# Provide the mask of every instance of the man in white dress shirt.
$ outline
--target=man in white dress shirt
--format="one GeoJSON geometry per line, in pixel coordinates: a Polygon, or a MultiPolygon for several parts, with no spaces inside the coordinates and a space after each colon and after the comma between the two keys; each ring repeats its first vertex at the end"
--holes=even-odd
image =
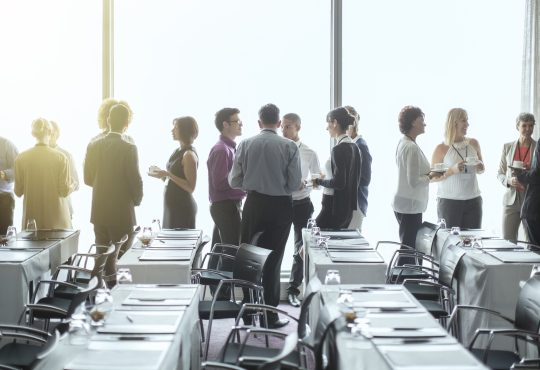
{"type": "MultiPolygon", "coordinates": [[[[294,248],[293,261],[289,283],[287,290],[289,304],[295,307],[301,306],[298,297],[300,292],[299,287],[303,279],[303,260],[300,254],[302,246],[302,228],[306,227],[307,222],[314,212],[314,208],[310,198],[311,187],[305,187],[292,193],[293,205],[294,248]]],[[[299,150],[301,163],[302,180],[305,181],[312,177],[321,173],[319,161],[316,153],[305,144],[301,142],[298,134],[301,128],[301,118],[296,113],[288,113],[282,117],[282,130],[283,136],[295,142],[299,150]]]]}

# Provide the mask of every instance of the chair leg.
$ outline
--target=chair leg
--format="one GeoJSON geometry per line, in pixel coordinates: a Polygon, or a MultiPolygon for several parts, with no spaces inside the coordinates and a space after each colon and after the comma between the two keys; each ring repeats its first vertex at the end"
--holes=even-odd
{"type": "Polygon", "coordinates": [[[205,336],[204,331],[203,320],[201,319],[199,319],[200,328],[201,336],[201,342],[205,342],[205,336]]]}
{"type": "Polygon", "coordinates": [[[211,331],[212,323],[212,316],[208,322],[208,327],[207,331],[205,348],[204,359],[206,362],[208,355],[209,347],[211,331]]]}

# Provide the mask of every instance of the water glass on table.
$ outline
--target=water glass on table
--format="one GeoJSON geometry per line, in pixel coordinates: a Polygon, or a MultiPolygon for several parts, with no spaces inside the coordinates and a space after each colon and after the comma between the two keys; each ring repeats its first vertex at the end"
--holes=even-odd
{"type": "Polygon", "coordinates": [[[12,244],[16,242],[17,236],[17,230],[15,226],[8,226],[6,233],[5,238],[6,239],[8,244],[12,244]]]}
{"type": "Polygon", "coordinates": [[[133,280],[132,281],[132,277],[131,270],[128,268],[119,268],[116,275],[117,279],[117,284],[131,284],[133,280]]]}
{"type": "Polygon", "coordinates": [[[339,270],[327,270],[324,283],[326,285],[339,285],[341,282],[340,274],[339,270]]]}
{"type": "Polygon", "coordinates": [[[27,220],[26,228],[26,232],[27,231],[33,234],[33,236],[36,236],[37,230],[37,224],[35,219],[32,218],[27,220]]]}

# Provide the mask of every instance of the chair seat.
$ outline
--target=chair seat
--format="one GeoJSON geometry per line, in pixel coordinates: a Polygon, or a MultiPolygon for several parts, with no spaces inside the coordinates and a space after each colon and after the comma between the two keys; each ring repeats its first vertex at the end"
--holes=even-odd
{"type": "MultiPolygon", "coordinates": [[[[58,286],[54,291],[54,297],[62,298],[67,299],[72,299],[74,295],[78,293],[81,289],[73,288],[75,287],[65,286],[58,286]]],[[[86,287],[88,285],[87,283],[77,282],[70,282],[82,288],[86,287]]]]}
{"type": "MultiPolygon", "coordinates": [[[[53,297],[46,297],[41,299],[36,303],[39,304],[53,306],[67,311],[70,308],[71,300],[63,298],[53,297]]],[[[45,319],[43,318],[60,319],[65,318],[65,315],[58,313],[47,311],[47,312],[39,310],[34,310],[32,315],[36,318],[45,319]]]]}
{"type": "Polygon", "coordinates": [[[429,278],[429,275],[420,271],[414,270],[407,268],[398,267],[394,267],[391,271],[391,283],[402,283],[406,279],[425,279],[429,278]],[[397,280],[399,275],[399,281],[397,280]]]}
{"type": "Polygon", "coordinates": [[[224,271],[220,272],[220,274],[214,272],[208,271],[203,271],[198,274],[199,278],[199,283],[202,285],[218,285],[221,280],[226,279],[232,279],[233,277],[233,273],[228,271],[224,271]]]}
{"type": "Polygon", "coordinates": [[[440,296],[440,290],[437,286],[429,285],[414,284],[410,284],[405,286],[408,291],[417,299],[421,300],[438,301],[440,296]]]}
{"type": "Polygon", "coordinates": [[[419,300],[419,301],[434,318],[439,319],[439,318],[449,316],[449,314],[443,307],[440,303],[436,301],[426,300],[419,300]]]}
{"type": "MultiPolygon", "coordinates": [[[[230,301],[216,301],[214,307],[214,319],[231,318],[235,318],[239,312],[241,308],[241,304],[230,301]]],[[[203,320],[209,320],[210,312],[212,301],[199,301],[199,318],[203,320]]]]}
{"type": "MultiPolygon", "coordinates": [[[[269,348],[250,345],[246,345],[241,356],[258,357],[265,359],[276,356],[281,350],[278,348],[269,348]]],[[[281,369],[296,369],[300,368],[300,356],[298,351],[294,351],[281,362],[281,369]]],[[[224,362],[230,364],[235,364],[240,351],[240,343],[229,343],[224,357],[224,362]]],[[[256,369],[262,362],[255,362],[251,363],[243,363],[242,366],[247,369],[256,369]]],[[[260,339],[262,340],[264,343],[264,339],[260,339]]],[[[260,337],[264,338],[264,336],[260,337]]]]}
{"type": "Polygon", "coordinates": [[[0,349],[0,364],[8,365],[17,367],[26,368],[30,368],[31,365],[35,360],[38,354],[43,350],[42,346],[35,345],[17,342],[16,344],[12,342],[7,344],[0,349]]]}
{"type": "MultiPolygon", "coordinates": [[[[520,361],[520,357],[516,354],[510,351],[498,350],[490,350],[487,359],[487,366],[494,370],[507,370],[515,363],[520,361]]],[[[481,349],[477,349],[473,348],[470,351],[475,357],[481,361],[485,352],[481,349]]]]}

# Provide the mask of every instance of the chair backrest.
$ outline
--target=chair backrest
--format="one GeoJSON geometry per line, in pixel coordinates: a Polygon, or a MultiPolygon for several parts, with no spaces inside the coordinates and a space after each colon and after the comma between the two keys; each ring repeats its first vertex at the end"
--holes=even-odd
{"type": "Polygon", "coordinates": [[[200,267],[200,262],[202,251],[203,249],[210,240],[210,238],[208,235],[204,235],[201,241],[196,248],[193,258],[191,266],[192,270],[200,267]]]}
{"type": "Polygon", "coordinates": [[[439,269],[439,283],[448,287],[452,289],[453,280],[457,271],[459,263],[463,257],[467,252],[463,249],[458,247],[454,244],[448,244],[443,250],[441,254],[439,269]]]}
{"type": "Polygon", "coordinates": [[[425,254],[431,255],[433,246],[436,239],[436,235],[439,228],[439,226],[435,224],[428,222],[424,222],[420,228],[417,233],[416,238],[415,246],[417,251],[421,252],[425,254]]]}
{"type": "Polygon", "coordinates": [[[320,291],[322,284],[318,278],[314,276],[309,282],[304,293],[304,296],[300,310],[300,315],[299,315],[297,332],[300,339],[303,339],[310,334],[308,331],[308,318],[309,308],[311,303],[313,299],[320,291]]]}
{"type": "MultiPolygon", "coordinates": [[[[208,261],[207,268],[212,269],[223,271],[227,271],[232,272],[234,269],[234,262],[232,259],[224,258],[218,255],[209,255],[208,261]]],[[[217,243],[212,247],[211,252],[215,253],[222,254],[230,255],[231,257],[235,257],[239,246],[223,243],[217,243]]]]}
{"type": "Polygon", "coordinates": [[[76,293],[73,297],[70,303],[69,307],[67,311],[68,318],[74,312],[77,307],[87,299],[89,295],[98,289],[101,285],[101,281],[102,281],[101,277],[95,276],[89,281],[89,282],[86,288],[76,293]]]}
{"type": "Polygon", "coordinates": [[[516,307],[515,316],[515,325],[517,328],[538,333],[540,326],[540,274],[536,274],[529,278],[521,289],[516,307]]]}
{"type": "Polygon", "coordinates": [[[250,244],[258,246],[260,239],[262,236],[264,232],[263,231],[259,231],[255,233],[254,233],[250,241],[250,244]]]}
{"type": "Polygon", "coordinates": [[[102,277],[107,262],[111,257],[112,259],[115,252],[115,245],[104,246],[100,246],[96,245],[95,247],[97,253],[93,256],[94,262],[94,267],[92,271],[92,276],[97,276],[102,277]]]}
{"type": "Polygon", "coordinates": [[[263,269],[268,257],[272,251],[268,249],[258,247],[253,245],[242,243],[240,246],[236,255],[235,263],[233,273],[233,278],[245,280],[255,284],[261,284],[263,269]]]}
{"type": "Polygon", "coordinates": [[[258,370],[277,370],[281,369],[281,361],[287,357],[297,348],[298,342],[298,334],[295,332],[291,332],[285,339],[284,344],[280,352],[275,356],[267,360],[262,364],[257,367],[258,370]]]}

